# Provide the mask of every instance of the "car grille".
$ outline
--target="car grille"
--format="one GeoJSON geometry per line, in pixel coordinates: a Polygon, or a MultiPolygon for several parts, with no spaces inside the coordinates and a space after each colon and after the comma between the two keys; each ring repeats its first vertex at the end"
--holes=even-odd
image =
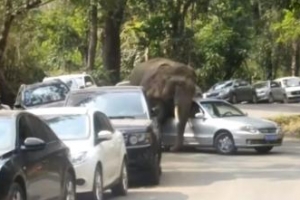
{"type": "Polygon", "coordinates": [[[299,95],[300,93],[300,91],[295,91],[290,93],[293,95],[299,95]]]}
{"type": "Polygon", "coordinates": [[[276,133],[277,129],[275,128],[262,128],[258,130],[262,133],[276,133]]]}

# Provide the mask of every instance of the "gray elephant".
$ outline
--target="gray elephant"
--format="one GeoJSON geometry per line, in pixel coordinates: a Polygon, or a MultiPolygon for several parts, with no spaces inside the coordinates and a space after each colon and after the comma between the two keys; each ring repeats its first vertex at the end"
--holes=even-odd
{"type": "Polygon", "coordinates": [[[165,121],[170,117],[174,117],[177,122],[177,136],[175,146],[171,147],[171,151],[179,151],[183,144],[183,136],[186,124],[189,117],[192,100],[196,92],[196,74],[193,68],[185,64],[164,58],[155,58],[139,64],[132,70],[128,80],[117,84],[118,85],[134,85],[143,87],[151,108],[157,108],[158,114],[157,118],[161,128],[165,121]]]}

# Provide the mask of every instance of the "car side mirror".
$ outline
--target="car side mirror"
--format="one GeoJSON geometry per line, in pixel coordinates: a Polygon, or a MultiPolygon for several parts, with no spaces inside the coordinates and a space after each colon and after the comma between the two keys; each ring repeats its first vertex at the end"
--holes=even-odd
{"type": "Polygon", "coordinates": [[[25,139],[24,143],[25,144],[21,146],[21,149],[25,151],[37,151],[42,150],[46,147],[46,143],[42,139],[33,137],[29,137],[25,139]]]}
{"type": "Polygon", "coordinates": [[[196,113],[195,116],[195,118],[202,119],[204,119],[205,118],[204,113],[198,112],[200,113],[196,113]]]}
{"type": "Polygon", "coordinates": [[[92,82],[86,82],[85,87],[89,87],[93,85],[92,82]]]}
{"type": "Polygon", "coordinates": [[[113,139],[112,138],[112,133],[110,131],[106,130],[103,130],[99,132],[97,136],[99,138],[96,138],[100,141],[104,141],[113,139]]]}

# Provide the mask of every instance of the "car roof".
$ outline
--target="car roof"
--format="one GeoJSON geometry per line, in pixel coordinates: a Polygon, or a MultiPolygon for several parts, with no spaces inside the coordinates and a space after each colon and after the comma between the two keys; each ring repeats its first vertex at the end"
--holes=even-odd
{"type": "Polygon", "coordinates": [[[32,113],[36,115],[61,115],[65,114],[74,115],[78,114],[81,115],[86,115],[90,113],[94,113],[96,110],[95,108],[81,107],[49,107],[47,108],[36,108],[28,110],[28,112],[32,113]]]}
{"type": "Polygon", "coordinates": [[[126,91],[142,91],[142,87],[140,86],[102,86],[100,87],[91,87],[78,90],[74,90],[69,93],[75,94],[86,93],[100,92],[107,91],[119,92],[126,91]]]}

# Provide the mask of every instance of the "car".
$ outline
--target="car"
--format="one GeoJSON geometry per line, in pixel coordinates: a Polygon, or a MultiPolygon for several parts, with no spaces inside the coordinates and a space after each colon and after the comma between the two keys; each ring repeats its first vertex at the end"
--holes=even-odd
{"type": "Polygon", "coordinates": [[[97,87],[95,81],[91,75],[84,73],[80,74],[71,74],[58,76],[46,77],[43,80],[43,82],[51,80],[58,79],[62,81],[66,84],[67,84],[70,89],[73,90],[82,89],[88,87],[97,87]]]}
{"type": "Polygon", "coordinates": [[[76,180],[77,186],[77,191],[78,195],[89,195],[91,199],[102,200],[104,190],[111,189],[113,194],[118,195],[126,195],[128,187],[127,162],[127,154],[125,144],[122,133],[115,129],[113,127],[106,115],[96,109],[80,107],[58,107],[56,108],[50,108],[32,109],[30,111],[44,120],[64,143],[70,148],[71,153],[72,163],[75,169],[77,178],[76,180]]]}
{"type": "Polygon", "coordinates": [[[254,103],[257,103],[257,98],[255,89],[250,84],[250,83],[244,80],[238,79],[232,79],[234,80],[222,81],[216,84],[212,87],[205,93],[203,94],[203,98],[207,98],[218,99],[226,100],[234,104],[241,102],[246,101],[254,103]]]}
{"type": "Polygon", "coordinates": [[[253,84],[254,89],[255,88],[257,96],[258,102],[266,101],[270,103],[277,102],[287,103],[288,101],[285,91],[283,88],[282,89],[278,83],[279,82],[271,81],[259,81],[253,84]]]}
{"type": "MultiPolygon", "coordinates": [[[[189,121],[186,126],[184,136],[184,146],[199,147],[213,147],[221,154],[232,154],[239,148],[253,148],[259,153],[266,153],[272,150],[273,147],[281,145],[283,140],[284,136],[280,127],[277,123],[265,119],[250,117],[238,108],[224,100],[194,98],[193,101],[189,121]]],[[[174,118],[170,118],[163,127],[163,131],[162,142],[166,149],[167,149],[175,143],[176,133],[174,118]]]]}
{"type": "Polygon", "coordinates": [[[273,80],[276,82],[280,85],[280,87],[284,89],[287,97],[287,101],[290,102],[299,102],[300,100],[300,77],[293,76],[289,76],[287,77],[283,77],[273,80]]]}
{"type": "Polygon", "coordinates": [[[155,117],[155,113],[150,110],[147,99],[142,88],[138,86],[103,86],[105,87],[92,88],[88,88],[81,90],[71,91],[67,97],[66,102],[66,106],[85,107],[94,107],[106,114],[110,119],[115,128],[120,130],[124,136],[127,149],[129,175],[129,179],[133,180],[140,175],[146,175],[148,183],[155,185],[160,183],[161,167],[160,163],[161,157],[161,139],[157,121],[155,117]]]}
{"type": "Polygon", "coordinates": [[[64,104],[65,99],[70,90],[68,86],[63,82],[57,79],[53,79],[55,80],[50,80],[45,82],[41,82],[25,85],[27,84],[22,84],[19,88],[16,99],[14,104],[14,108],[17,109],[30,109],[40,107],[54,107],[63,106],[64,104]]]}
{"type": "Polygon", "coordinates": [[[0,112],[0,189],[0,200],[8,199],[31,200],[44,200],[61,199],[65,200],[76,199],[76,178],[75,171],[72,165],[68,147],[62,142],[45,122],[38,117],[32,114],[22,110],[6,110],[0,112]]]}

